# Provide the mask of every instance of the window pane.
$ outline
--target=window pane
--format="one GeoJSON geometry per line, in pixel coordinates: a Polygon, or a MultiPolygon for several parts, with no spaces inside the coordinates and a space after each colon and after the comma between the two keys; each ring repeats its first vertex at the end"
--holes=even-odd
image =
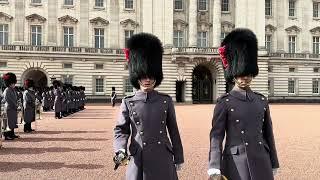
{"type": "Polygon", "coordinates": [[[130,81],[127,77],[125,80],[125,93],[129,93],[133,92],[133,86],[132,86],[130,81]]]}
{"type": "Polygon", "coordinates": [[[73,5],[73,0],[65,0],[65,5],[73,5]]]}
{"type": "Polygon", "coordinates": [[[99,7],[103,7],[103,0],[96,0],[95,2],[95,6],[99,7]]]}
{"type": "Polygon", "coordinates": [[[295,1],[290,0],[289,3],[289,16],[295,16],[295,1]]]}
{"type": "Polygon", "coordinates": [[[133,9],[133,0],[125,0],[125,8],[128,9],[133,9]]]}
{"type": "Polygon", "coordinates": [[[312,84],[312,93],[319,93],[319,80],[317,79],[313,79],[312,84]]]}
{"type": "Polygon", "coordinates": [[[265,15],[267,15],[271,16],[272,8],[272,0],[265,0],[265,15]]]}
{"type": "Polygon", "coordinates": [[[74,46],[73,37],[73,35],[70,35],[69,38],[69,46],[72,47],[74,46]]]}
{"type": "Polygon", "coordinates": [[[198,0],[198,9],[201,10],[207,10],[207,0],[198,0]]]}
{"type": "Polygon", "coordinates": [[[221,12],[222,11],[229,11],[229,0],[222,0],[221,12]]]}
{"type": "Polygon", "coordinates": [[[101,78],[97,78],[96,81],[96,92],[103,92],[103,79],[101,78]]]}
{"type": "Polygon", "coordinates": [[[174,6],[176,10],[180,10],[183,9],[182,6],[182,0],[175,0],[175,6],[174,6]]]}

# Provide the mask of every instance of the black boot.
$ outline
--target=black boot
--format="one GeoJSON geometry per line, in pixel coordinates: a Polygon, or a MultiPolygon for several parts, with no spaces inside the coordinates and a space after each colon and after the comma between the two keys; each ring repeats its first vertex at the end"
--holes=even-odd
{"type": "Polygon", "coordinates": [[[14,131],[14,129],[12,129],[10,133],[10,137],[11,137],[15,139],[16,138],[20,138],[20,136],[17,136],[14,131]]]}
{"type": "Polygon", "coordinates": [[[24,132],[26,133],[30,133],[30,131],[28,127],[28,124],[30,123],[25,123],[24,126],[24,132]]]}
{"type": "Polygon", "coordinates": [[[10,131],[6,132],[3,132],[3,134],[5,138],[5,140],[13,140],[15,139],[10,136],[10,131]]]}

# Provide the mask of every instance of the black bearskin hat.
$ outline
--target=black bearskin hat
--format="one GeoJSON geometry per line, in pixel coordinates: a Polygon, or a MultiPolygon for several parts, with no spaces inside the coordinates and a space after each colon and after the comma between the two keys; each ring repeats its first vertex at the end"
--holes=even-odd
{"type": "Polygon", "coordinates": [[[54,88],[60,87],[61,85],[60,81],[56,80],[55,79],[52,83],[54,88]]]}
{"type": "Polygon", "coordinates": [[[155,36],[151,34],[145,33],[140,33],[132,36],[128,41],[128,54],[125,55],[128,57],[128,65],[131,83],[136,89],[140,89],[139,80],[146,77],[150,78],[154,78],[156,80],[155,87],[159,86],[161,83],[163,78],[162,65],[162,60],[163,48],[161,43],[159,39],[155,36]]]}
{"type": "Polygon", "coordinates": [[[242,76],[248,76],[250,75],[254,77],[257,76],[259,71],[257,62],[258,52],[258,48],[256,35],[252,31],[248,29],[242,28],[237,28],[227,35],[221,44],[221,47],[219,48],[219,52],[221,56],[224,67],[226,81],[230,83],[232,82],[234,78],[242,76]]]}
{"type": "Polygon", "coordinates": [[[3,75],[3,79],[5,83],[5,86],[8,87],[12,84],[16,84],[17,83],[17,79],[15,74],[10,72],[8,73],[7,73],[3,75]]]}
{"type": "Polygon", "coordinates": [[[34,81],[31,79],[26,79],[24,83],[25,88],[27,89],[31,87],[34,87],[34,81]]]}

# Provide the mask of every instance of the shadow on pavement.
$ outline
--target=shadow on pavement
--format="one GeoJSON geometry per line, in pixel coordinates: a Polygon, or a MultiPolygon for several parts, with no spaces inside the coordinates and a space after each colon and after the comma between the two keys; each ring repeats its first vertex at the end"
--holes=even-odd
{"type": "Polygon", "coordinates": [[[77,134],[86,133],[94,133],[92,134],[99,133],[107,133],[107,131],[35,131],[34,134],[64,134],[62,133],[66,134],[71,133],[77,134]]]}
{"type": "Polygon", "coordinates": [[[52,141],[106,141],[109,139],[105,138],[29,138],[25,137],[27,138],[21,138],[14,141],[25,142],[35,142],[52,141]]]}
{"type": "Polygon", "coordinates": [[[47,152],[51,153],[50,152],[56,153],[54,152],[75,152],[73,151],[80,152],[89,152],[100,151],[100,149],[81,149],[63,148],[58,147],[44,148],[15,148],[7,147],[9,148],[5,148],[1,149],[0,154],[0,155],[17,154],[15,155],[24,154],[42,154],[47,152]]]}
{"type": "Polygon", "coordinates": [[[82,170],[91,169],[100,169],[104,167],[103,165],[89,164],[71,164],[69,165],[64,163],[56,162],[0,162],[0,172],[7,172],[20,171],[18,170],[29,168],[27,169],[44,170],[48,170],[64,168],[79,169],[84,169],[82,170]]]}

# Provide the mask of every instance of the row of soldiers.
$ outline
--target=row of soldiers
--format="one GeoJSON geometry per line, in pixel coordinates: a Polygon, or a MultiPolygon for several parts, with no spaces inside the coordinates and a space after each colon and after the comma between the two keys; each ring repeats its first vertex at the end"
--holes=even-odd
{"type": "MultiPolygon", "coordinates": [[[[31,127],[31,123],[35,122],[37,110],[40,117],[41,109],[49,111],[54,109],[56,118],[62,118],[62,117],[84,109],[85,103],[85,87],[77,87],[66,84],[62,85],[61,81],[53,81],[53,86],[49,88],[39,89],[35,88],[33,80],[29,79],[25,80],[23,88],[14,86],[17,82],[16,75],[13,73],[7,73],[2,77],[6,87],[4,90],[2,96],[0,93],[0,100],[1,104],[0,109],[0,128],[6,140],[13,140],[20,137],[15,134],[14,129],[18,128],[19,123],[24,124],[24,132],[29,133],[34,131],[31,127]],[[19,118],[19,114],[21,114],[19,118]]],[[[0,143],[2,133],[0,133],[0,143]]]]}

